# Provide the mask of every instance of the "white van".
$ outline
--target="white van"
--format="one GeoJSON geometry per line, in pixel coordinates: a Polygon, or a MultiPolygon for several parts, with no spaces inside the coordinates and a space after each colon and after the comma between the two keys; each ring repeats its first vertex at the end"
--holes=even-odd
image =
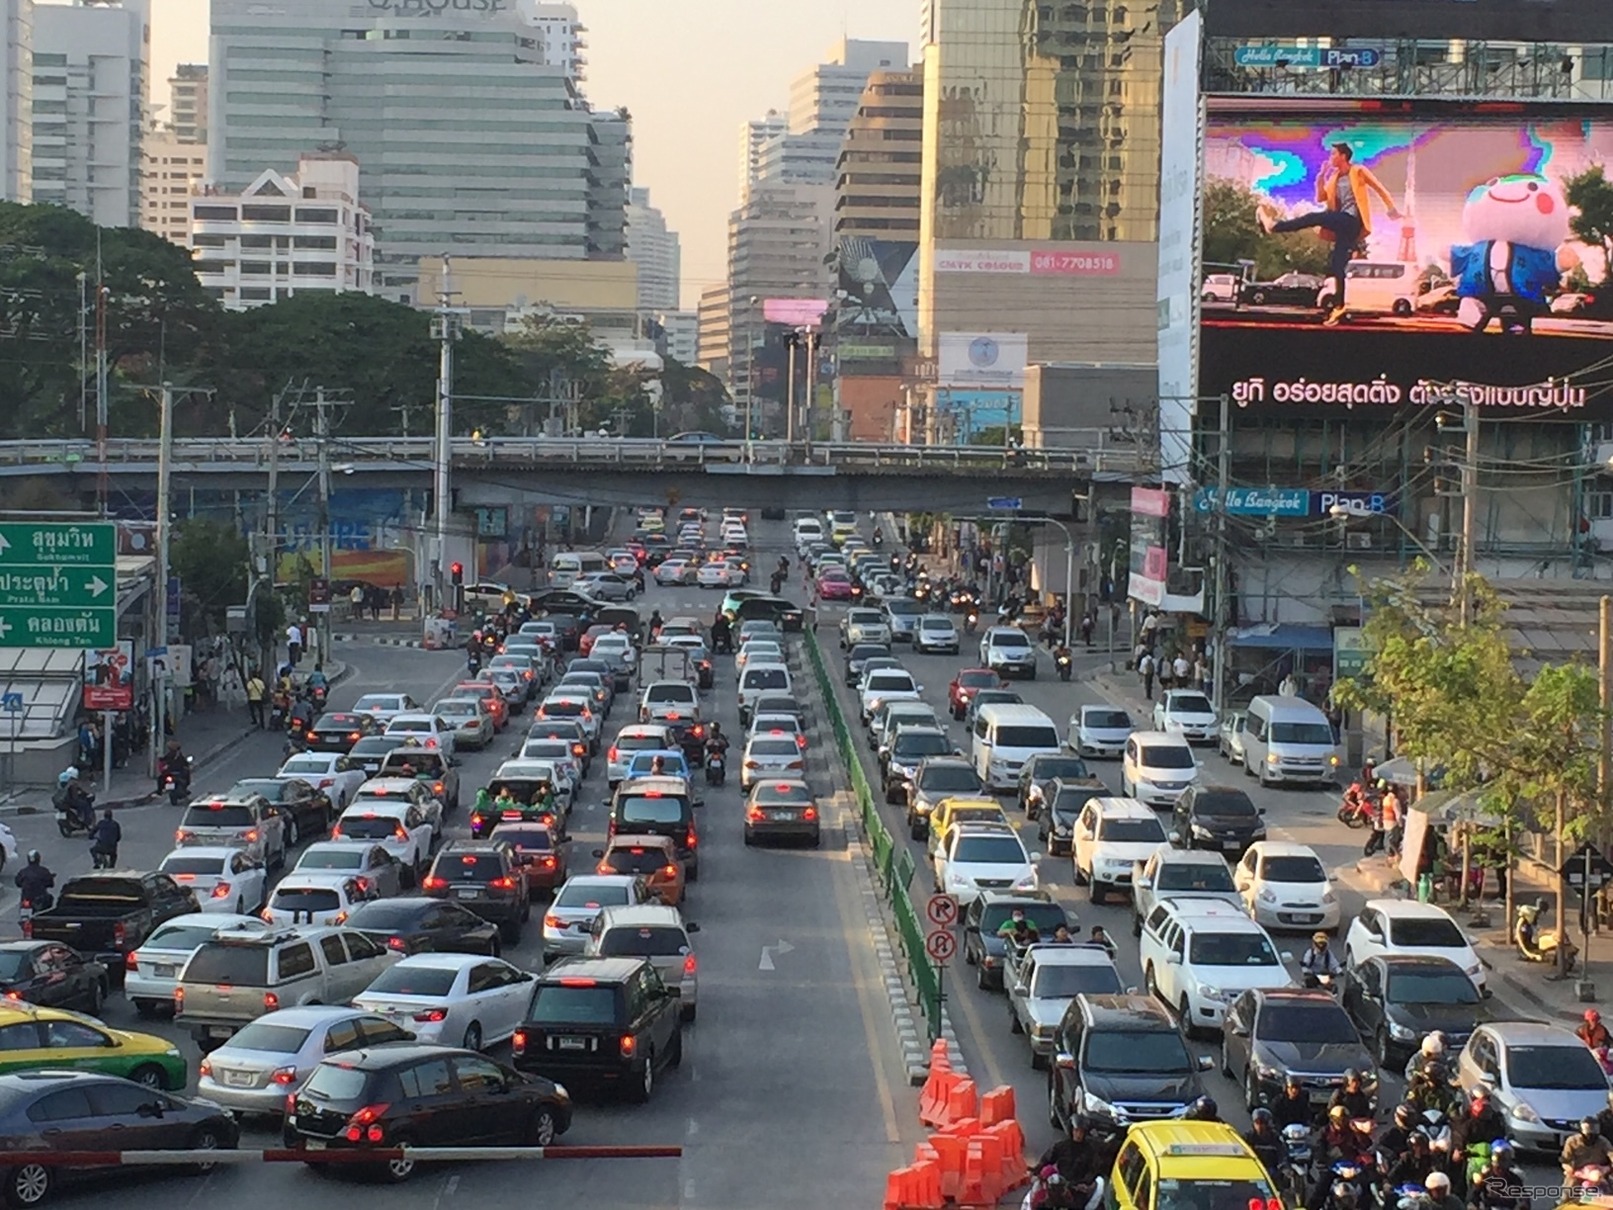
{"type": "Polygon", "coordinates": [[[1313,704],[1297,697],[1275,696],[1256,696],[1251,702],[1245,715],[1243,737],[1243,759],[1246,772],[1258,777],[1262,784],[1289,782],[1325,783],[1337,777],[1341,761],[1333,729],[1325,714],[1313,704]]]}
{"type": "Polygon", "coordinates": [[[610,571],[611,567],[605,556],[597,551],[563,551],[555,554],[550,561],[549,582],[551,587],[568,588],[573,587],[579,576],[589,573],[610,571]]]}
{"type": "Polygon", "coordinates": [[[748,664],[740,676],[738,691],[738,707],[741,723],[748,726],[756,699],[766,694],[794,695],[792,676],[784,664],[748,664]]]}
{"type": "Polygon", "coordinates": [[[996,791],[1016,788],[1023,765],[1038,754],[1059,754],[1062,749],[1062,741],[1057,727],[1051,718],[1038,708],[1024,703],[993,703],[982,707],[976,717],[971,738],[971,759],[977,774],[988,789],[996,791]]]}
{"type": "Polygon", "coordinates": [[[815,517],[801,517],[794,524],[793,536],[798,551],[803,552],[810,544],[826,541],[824,526],[822,521],[815,517]]]}
{"type": "MultiPolygon", "coordinates": [[[[1347,283],[1345,306],[1351,312],[1391,314],[1408,317],[1416,310],[1419,294],[1419,266],[1413,263],[1382,261],[1356,260],[1349,263],[1346,274],[1347,283]]],[[[1335,295],[1331,277],[1321,290],[1318,305],[1331,306],[1335,295]]]]}
{"type": "Polygon", "coordinates": [[[1121,783],[1123,796],[1136,798],[1152,807],[1173,807],[1181,793],[1198,775],[1199,765],[1189,741],[1179,733],[1148,731],[1134,733],[1128,737],[1122,757],[1121,783]]]}

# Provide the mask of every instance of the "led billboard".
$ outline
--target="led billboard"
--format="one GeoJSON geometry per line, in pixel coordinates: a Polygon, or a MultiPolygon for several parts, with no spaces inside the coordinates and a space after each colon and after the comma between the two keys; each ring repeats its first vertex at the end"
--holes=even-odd
{"type": "Polygon", "coordinates": [[[1600,166],[1613,156],[1613,112],[1546,107],[1386,108],[1385,103],[1216,98],[1206,127],[1199,394],[1230,393],[1239,408],[1268,412],[1366,410],[1448,405],[1469,399],[1493,414],[1558,413],[1590,420],[1607,414],[1610,401],[1598,366],[1613,354],[1613,263],[1597,229],[1581,220],[1581,207],[1613,196],[1600,166]]]}

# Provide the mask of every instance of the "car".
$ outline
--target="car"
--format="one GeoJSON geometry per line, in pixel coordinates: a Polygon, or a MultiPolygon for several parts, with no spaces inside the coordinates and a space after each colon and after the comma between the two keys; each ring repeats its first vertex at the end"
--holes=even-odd
{"type": "Polygon", "coordinates": [[[440,750],[450,755],[454,752],[456,725],[445,719],[426,711],[407,711],[393,715],[386,723],[383,734],[396,739],[401,747],[405,741],[413,740],[426,749],[440,750]]]}
{"type": "Polygon", "coordinates": [[[1340,924],[1340,904],[1323,863],[1309,846],[1292,843],[1263,840],[1251,845],[1234,868],[1234,879],[1247,913],[1269,930],[1336,931],[1340,924]]]}
{"type": "MultiPolygon", "coordinates": [[[[87,959],[66,945],[51,941],[20,940],[0,942],[0,996],[5,1004],[30,1004],[48,1008],[81,1010],[91,1016],[98,1015],[109,989],[109,976],[105,965],[93,959],[87,959]]],[[[0,1070],[5,1056],[0,1054],[0,1070]]]]}
{"type": "Polygon", "coordinates": [[[367,776],[362,766],[344,752],[318,752],[312,750],[292,755],[282,764],[276,775],[277,779],[297,779],[305,782],[324,794],[335,811],[344,810],[350,799],[367,776]]]}
{"type": "Polygon", "coordinates": [[[478,915],[499,925],[504,943],[511,945],[519,944],[523,931],[523,924],[530,916],[530,891],[523,866],[505,844],[491,841],[456,842],[444,847],[435,858],[430,871],[420,884],[422,892],[429,898],[450,899],[478,915]]]}
{"type": "Polygon", "coordinates": [[[849,574],[844,568],[836,565],[828,565],[823,568],[816,578],[815,585],[819,598],[824,601],[850,601],[861,595],[859,587],[854,583],[849,574]]]}
{"type": "Polygon", "coordinates": [[[892,659],[889,644],[881,642],[859,641],[847,649],[845,657],[845,667],[844,682],[849,687],[855,688],[860,681],[870,661],[892,659]]]}
{"type": "Polygon", "coordinates": [[[1178,798],[1172,812],[1170,842],[1179,847],[1212,849],[1234,859],[1239,856],[1253,843],[1264,840],[1267,834],[1263,808],[1256,807],[1249,795],[1240,788],[1195,783],[1187,787],[1178,798]]]}
{"type": "Polygon", "coordinates": [[[961,638],[957,626],[947,614],[927,613],[919,617],[912,638],[915,652],[934,652],[959,654],[961,650],[961,638]]]}
{"type": "Polygon", "coordinates": [[[685,865],[680,861],[674,841],[668,836],[624,833],[610,838],[605,848],[593,850],[597,862],[596,873],[602,875],[625,875],[640,878],[646,891],[666,905],[676,907],[683,903],[686,891],[685,865]]]}
{"type": "MultiPolygon", "coordinates": [[[[1214,1062],[1206,1055],[1195,1060],[1164,1007],[1144,995],[1079,996],[1067,1009],[1055,1032],[1053,1060],[1048,1081],[1049,1119],[1062,1132],[1083,1119],[1104,1136],[1139,1138],[1151,1122],[1175,1119],[1204,1092],[1201,1072],[1209,1070],[1214,1062]]],[[[1132,1202],[1129,1210],[1150,1210],[1147,1198],[1132,1202]]]]}
{"type": "Polygon", "coordinates": [[[1176,1013],[1179,1026],[1188,1037],[1220,1028],[1229,1004],[1245,989],[1287,987],[1293,983],[1267,932],[1241,911],[1227,904],[1199,899],[1178,900],[1162,898],[1144,921],[1139,941],[1139,953],[1146,989],[1176,1013]]]}
{"type": "Polygon", "coordinates": [[[646,881],[638,875],[587,875],[571,875],[559,889],[545,914],[543,924],[543,959],[546,964],[558,957],[581,955],[594,917],[604,906],[647,902],[655,898],[646,881]]]}
{"type": "Polygon", "coordinates": [[[646,904],[604,908],[592,924],[584,956],[609,958],[638,957],[647,959],[660,975],[665,985],[678,993],[682,1020],[688,1022],[696,1019],[698,1003],[698,961],[693,950],[691,936],[699,931],[698,923],[685,921],[677,907],[660,904],[646,904]]]}
{"type": "Polygon", "coordinates": [[[406,885],[414,886],[427,868],[439,834],[424,807],[395,795],[387,798],[362,796],[340,816],[332,832],[332,839],[373,842],[381,845],[400,865],[406,885]]]}
{"type": "MultiPolygon", "coordinates": [[[[728,610],[725,598],[724,613],[730,613],[733,620],[740,622],[756,620],[772,622],[785,632],[799,632],[803,630],[805,613],[801,606],[785,598],[771,595],[754,595],[739,601],[732,611],[728,610]]],[[[730,595],[747,590],[728,590],[730,595]]]]}
{"type": "Polygon", "coordinates": [[[448,952],[499,955],[502,947],[497,926],[454,902],[423,898],[410,897],[374,900],[359,905],[348,918],[347,927],[363,934],[393,952],[405,955],[426,952],[448,952]]]}
{"type": "Polygon", "coordinates": [[[1153,708],[1153,726],[1155,731],[1183,735],[1190,743],[1203,744],[1216,742],[1219,734],[1219,724],[1214,708],[1204,694],[1195,690],[1170,689],[1163,692],[1153,708]]]}
{"type": "Polygon", "coordinates": [[[743,583],[743,573],[725,561],[708,562],[700,566],[696,574],[696,584],[702,588],[726,588],[736,586],[743,583]]]}
{"type": "Polygon", "coordinates": [[[1242,306],[1283,306],[1313,309],[1318,305],[1318,296],[1326,279],[1314,274],[1292,271],[1265,282],[1246,281],[1239,284],[1235,301],[1242,306]]]}
{"type": "Polygon", "coordinates": [[[1128,737],[1122,758],[1121,791],[1123,796],[1136,798],[1153,807],[1174,807],[1179,796],[1198,776],[1199,764],[1187,740],[1183,736],[1156,731],[1134,733],[1128,737]]]}
{"type": "Polygon", "coordinates": [[[1073,839],[1077,821],[1087,803],[1096,798],[1108,797],[1110,792],[1102,781],[1094,777],[1067,779],[1056,779],[1047,792],[1049,801],[1036,814],[1036,836],[1050,856],[1073,853],[1073,839]]]}
{"type": "Polygon", "coordinates": [[[1021,948],[1009,947],[1005,975],[1011,1032],[1024,1035],[1029,1044],[1033,1069],[1046,1069],[1054,1052],[1057,1030],[1069,1006],[1079,995],[1121,995],[1125,990],[1110,952],[1102,944],[1037,943],[1021,948]]]}
{"type": "Polygon", "coordinates": [[[1166,840],[1164,829],[1156,815],[1143,804],[1128,798],[1097,797],[1086,803],[1073,829],[1072,860],[1074,883],[1088,887],[1090,900],[1095,904],[1102,903],[1111,889],[1123,892],[1130,890],[1137,865],[1146,861],[1166,840]]]}
{"type": "MultiPolygon", "coordinates": [[[[524,1075],[474,1051],[423,1044],[396,1044],[324,1058],[300,1090],[288,1098],[281,1139],[288,1149],[359,1149],[411,1143],[442,1146],[550,1146],[570,1127],[573,1106],[566,1090],[551,1081],[524,1075]]],[[[389,1183],[400,1183],[412,1177],[417,1161],[406,1156],[378,1162],[373,1170],[389,1183]]]]}
{"type": "Polygon", "coordinates": [[[964,912],[962,920],[964,964],[976,967],[976,985],[985,990],[1003,990],[1006,943],[998,931],[1018,911],[1022,911],[1041,939],[1050,940],[1059,926],[1073,928],[1074,922],[1063,907],[1045,890],[1024,892],[985,892],[975,898],[964,912]]]}
{"type": "Polygon", "coordinates": [[[502,690],[495,684],[489,681],[459,681],[447,695],[455,698],[466,697],[480,701],[487,710],[497,732],[501,732],[507,727],[511,717],[511,710],[502,690]]]}
{"type": "Polygon", "coordinates": [[[1222,1022],[1221,1071],[1226,1078],[1241,1082],[1245,1104],[1251,1110],[1281,1097],[1286,1079],[1297,1075],[1316,1109],[1323,1110],[1335,1091],[1344,1085],[1347,1072],[1360,1074],[1363,1091],[1375,1105],[1378,1091],[1378,1073],[1349,1015],[1329,991],[1288,988],[1251,988],[1233,999],[1222,1022]]]}
{"type": "Polygon", "coordinates": [[[991,705],[1025,705],[1023,696],[1017,691],[1005,688],[984,688],[977,691],[970,700],[966,708],[963,720],[966,732],[972,733],[979,712],[991,705]]]}
{"type": "Polygon", "coordinates": [[[905,669],[877,668],[866,672],[858,687],[859,707],[862,720],[865,726],[870,725],[875,711],[884,703],[899,700],[922,700],[923,686],[905,669]]]}
{"type": "Polygon", "coordinates": [[[1064,752],[1051,752],[1034,755],[1022,765],[1017,781],[1017,806],[1030,819],[1037,819],[1048,792],[1055,780],[1075,781],[1089,778],[1090,774],[1084,759],[1078,755],[1064,752]]]}
{"type": "Polygon", "coordinates": [[[1483,998],[1464,971],[1448,958],[1416,955],[1382,955],[1364,960],[1346,971],[1341,981],[1340,1000],[1362,1037],[1369,1040],[1378,1063],[1384,1070],[1401,1071],[1412,1055],[1417,1053],[1424,1037],[1435,1031],[1443,1034],[1448,1052],[1462,1049],[1475,1027],[1493,1019],[1490,1002],[1483,998]]]}
{"type": "Polygon", "coordinates": [[[319,842],[308,846],[299,858],[293,873],[324,875],[329,874],[351,875],[363,882],[366,898],[389,897],[401,894],[406,876],[400,863],[383,845],[366,841],[336,840],[319,842]]]}
{"type": "Polygon", "coordinates": [[[530,702],[534,688],[519,669],[507,666],[486,668],[480,673],[478,679],[493,684],[499,691],[513,716],[522,712],[530,702]]]}
{"type": "Polygon", "coordinates": [[[884,752],[882,780],[885,803],[907,804],[918,768],[928,759],[958,753],[947,733],[941,728],[918,725],[899,729],[892,737],[889,748],[884,752]]]}
{"type": "Polygon", "coordinates": [[[289,873],[275,885],[261,914],[272,925],[339,925],[345,923],[354,908],[372,896],[373,890],[364,880],[354,875],[338,873],[306,873],[289,873]]]}
{"type": "Polygon", "coordinates": [[[354,767],[362,773],[365,779],[375,776],[379,770],[383,759],[397,748],[396,741],[377,734],[372,734],[358,741],[347,754],[354,767]]]}
{"type": "Polygon", "coordinates": [[[371,985],[352,999],[353,1007],[372,1012],[413,1035],[421,1042],[462,1047],[475,1052],[510,1038],[524,1018],[534,976],[498,958],[486,955],[431,953],[408,956],[380,973],[371,985]]]}
{"type": "Polygon", "coordinates": [[[1243,902],[1226,863],[1218,854],[1196,850],[1175,848],[1167,845],[1159,847],[1145,860],[1138,862],[1133,878],[1132,936],[1140,936],[1143,922],[1161,900],[1167,898],[1178,901],[1201,899],[1224,903],[1241,910],[1243,902]]]}
{"type": "Polygon", "coordinates": [[[642,751],[663,751],[674,747],[672,732],[667,725],[660,723],[630,724],[621,729],[607,751],[607,783],[612,790],[626,777],[628,765],[633,755],[642,751]]]}
{"type": "Polygon", "coordinates": [[[1172,1205],[1205,1207],[1244,1207],[1257,1200],[1263,1205],[1281,1204],[1281,1198],[1261,1160],[1233,1127],[1219,1121],[1143,1121],[1127,1130],[1109,1178],[1114,1210],[1147,1210],[1154,1205],[1153,1189],[1172,1190],[1172,1205]]]}
{"type": "Polygon", "coordinates": [[[614,602],[632,601],[637,594],[635,585],[632,579],[613,570],[587,573],[577,578],[575,588],[601,601],[614,602]]]}
{"type": "Polygon", "coordinates": [[[379,726],[375,715],[367,712],[327,712],[319,717],[304,733],[303,738],[308,748],[315,752],[346,753],[361,739],[378,732],[379,726]]]}
{"type": "Polygon", "coordinates": [[[1243,737],[1247,716],[1245,711],[1228,711],[1223,717],[1218,730],[1217,745],[1219,754],[1235,767],[1243,768],[1245,764],[1243,737]]]}
{"type": "Polygon", "coordinates": [[[931,815],[941,801],[952,796],[979,797],[985,792],[983,782],[968,759],[960,756],[942,756],[924,760],[912,775],[905,813],[909,835],[916,840],[922,840],[929,836],[931,815]]]}
{"type": "Polygon", "coordinates": [[[1413,900],[1375,899],[1367,901],[1351,923],[1346,936],[1344,958],[1346,967],[1381,954],[1413,954],[1448,958],[1460,966],[1483,995],[1488,995],[1487,971],[1467,937],[1445,909],[1413,900]]]}
{"type": "Polygon", "coordinates": [[[203,942],[225,933],[257,934],[268,931],[269,925],[257,916],[209,914],[197,912],[174,917],[158,926],[136,951],[131,952],[125,962],[123,991],[141,1017],[153,1016],[161,1009],[172,1009],[179,973],[194,952],[203,942]]]}
{"type": "Polygon", "coordinates": [[[917,635],[920,618],[926,614],[927,608],[924,602],[910,597],[892,597],[885,600],[882,606],[891,628],[893,641],[912,643],[917,635]]]}
{"type": "Polygon", "coordinates": [[[540,892],[551,893],[568,877],[568,864],[565,846],[556,838],[554,826],[538,822],[517,821],[498,823],[490,838],[493,843],[506,845],[526,877],[530,893],[540,892]]]}
{"type": "MultiPolygon", "coordinates": [[[[260,794],[267,802],[271,813],[279,818],[286,851],[314,837],[321,837],[328,833],[335,814],[332,796],[309,779],[299,777],[278,776],[266,779],[250,778],[236,782],[226,793],[227,800],[242,801],[260,794]]],[[[272,855],[266,860],[273,865],[272,855]]]]}
{"type": "Polygon", "coordinates": [[[246,850],[228,846],[186,846],[174,850],[162,859],[158,869],[195,893],[200,912],[211,915],[230,914],[240,916],[256,911],[264,905],[269,876],[262,862],[246,850]]]}
{"type": "Polygon", "coordinates": [[[989,825],[1004,828],[1011,828],[1008,818],[994,798],[977,795],[949,795],[938,800],[930,817],[930,840],[926,847],[926,856],[931,860],[947,846],[950,833],[960,825],[969,824],[989,825]]]}
{"type": "Polygon", "coordinates": [[[808,745],[806,730],[801,715],[793,713],[758,712],[752,713],[747,739],[758,735],[787,736],[793,738],[799,748],[805,750],[808,745]]]}
{"type": "Polygon", "coordinates": [[[1028,636],[1019,628],[1004,626],[994,626],[986,629],[979,642],[979,664],[1005,677],[1010,675],[1035,680],[1037,672],[1036,651],[1028,636]]]}
{"type": "Polygon", "coordinates": [[[664,982],[652,962],[645,958],[576,957],[559,960],[538,976],[526,1019],[512,1039],[512,1057],[518,1068],[564,1079],[567,1084],[621,1088],[632,1101],[643,1103],[651,1098],[658,1076],[681,1065],[683,1054],[682,1013],[679,995],[664,982]]]}
{"type": "Polygon", "coordinates": [[[1123,709],[1100,705],[1087,705],[1071,716],[1066,746],[1081,756],[1095,758],[1120,758],[1123,754],[1127,740],[1136,728],[1129,712],[1123,709]]]}
{"type": "Polygon", "coordinates": [[[735,663],[736,671],[741,670],[751,663],[762,664],[783,664],[787,662],[783,644],[779,639],[763,637],[750,639],[741,643],[735,655],[735,663]]]}
{"type": "MultiPolygon", "coordinates": [[[[277,867],[284,864],[289,845],[285,819],[272,808],[267,798],[256,792],[247,792],[237,799],[226,794],[194,801],[186,810],[174,835],[175,846],[238,847],[263,864],[277,867]]],[[[284,785],[266,778],[276,787],[284,785]]]]}
{"type": "Polygon", "coordinates": [[[601,714],[596,710],[594,694],[587,688],[562,689],[556,686],[543,701],[536,712],[535,721],[573,720],[581,726],[591,755],[597,753],[600,747],[603,719],[601,714]]]}
{"type": "Polygon", "coordinates": [[[1519,1148],[1544,1151],[1555,1161],[1565,1141],[1577,1131],[1579,1121],[1607,1109],[1608,1079],[1592,1051],[1569,1029],[1561,1025],[1519,1021],[1489,1022],[1473,1030],[1456,1063],[1456,1077],[1464,1093],[1486,1084],[1492,1103],[1507,1124],[1509,1139],[1519,1148]]]}
{"type": "Polygon", "coordinates": [[[485,705],[477,698],[450,697],[437,700],[432,707],[433,714],[453,726],[455,735],[455,750],[484,750],[493,742],[496,730],[492,716],[485,705]]]}
{"type": "Polygon", "coordinates": [[[668,558],[653,568],[652,576],[659,586],[680,586],[697,584],[698,568],[694,562],[681,558],[668,558]]]}
{"type": "Polygon", "coordinates": [[[200,1062],[197,1095],[241,1114],[281,1115],[289,1092],[301,1085],[325,1056],[357,1051],[367,1047],[414,1040],[414,1034],[374,1013],[346,1006],[313,1005],[272,1011],[254,1021],[200,1062]]]}
{"type": "Polygon", "coordinates": [[[821,814],[815,797],[805,781],[799,778],[765,778],[753,784],[746,803],[743,838],[746,845],[751,846],[763,840],[786,839],[804,840],[816,849],[821,842],[821,814]]]}
{"type": "Polygon", "coordinates": [[[377,693],[362,695],[354,705],[352,713],[369,715],[382,727],[394,717],[407,712],[418,712],[421,708],[420,704],[408,694],[392,693],[377,693]]]}
{"type": "Polygon", "coordinates": [[[876,644],[888,647],[891,641],[891,628],[881,609],[865,607],[854,607],[847,610],[839,625],[839,646],[849,651],[860,644],[876,644]]]}
{"type": "Polygon", "coordinates": [[[657,680],[645,685],[640,698],[639,719],[640,723],[667,722],[701,718],[701,710],[697,688],[692,682],[683,680],[657,680]]]}
{"type": "Polygon", "coordinates": [[[1205,302],[1236,303],[1243,280],[1237,275],[1228,273],[1214,273],[1206,275],[1201,290],[1201,300],[1205,302]]]}
{"type": "Polygon", "coordinates": [[[946,848],[935,855],[933,862],[933,880],[935,891],[955,896],[961,906],[965,906],[982,892],[990,890],[1036,890],[1039,884],[1036,866],[1041,854],[1029,854],[1013,829],[989,825],[965,824],[953,828],[948,836],[946,848]]]}
{"type": "MultiPolygon", "coordinates": [[[[988,668],[967,668],[959,671],[950,683],[948,689],[948,700],[953,719],[963,720],[971,703],[977,694],[983,690],[1002,690],[1006,687],[997,672],[988,668]]],[[[1016,693],[1013,700],[1019,700],[1016,693]]]]}

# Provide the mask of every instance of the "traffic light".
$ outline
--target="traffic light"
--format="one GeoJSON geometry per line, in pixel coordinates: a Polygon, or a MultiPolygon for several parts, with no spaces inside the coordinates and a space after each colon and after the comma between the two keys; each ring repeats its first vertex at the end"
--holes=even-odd
{"type": "Polygon", "coordinates": [[[459,586],[463,584],[463,564],[459,562],[453,562],[450,567],[452,585],[459,586]]]}

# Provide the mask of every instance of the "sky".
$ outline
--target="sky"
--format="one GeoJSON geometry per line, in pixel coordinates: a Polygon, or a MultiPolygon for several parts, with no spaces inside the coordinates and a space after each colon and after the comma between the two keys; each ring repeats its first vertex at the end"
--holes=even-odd
{"type": "MultiPolygon", "coordinates": [[[[683,264],[682,307],[693,310],[701,291],[724,280],[727,215],[737,202],[739,129],[745,120],[788,105],[789,80],[819,61],[840,37],[908,41],[916,60],[920,0],[815,0],[785,5],[772,0],[574,0],[588,32],[586,93],[596,108],[626,107],[634,117],[634,183],[651,189],[651,198],[681,237],[683,264]]],[[[208,51],[208,0],[157,0],[153,5],[152,102],[167,105],[167,80],[177,62],[206,62],[208,51]]]]}

